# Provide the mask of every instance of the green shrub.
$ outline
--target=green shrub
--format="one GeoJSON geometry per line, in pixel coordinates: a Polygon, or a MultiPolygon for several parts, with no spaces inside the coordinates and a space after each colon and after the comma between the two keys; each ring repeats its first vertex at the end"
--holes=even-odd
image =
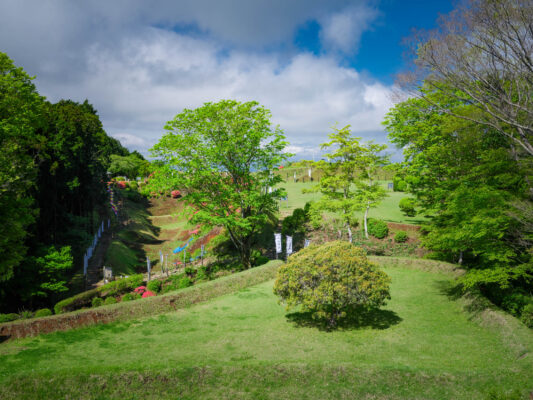
{"type": "Polygon", "coordinates": [[[413,198],[406,197],[401,199],[399,203],[399,207],[403,214],[409,217],[413,217],[416,216],[415,201],[413,198]]]}
{"type": "Polygon", "coordinates": [[[9,313],[7,314],[0,314],[0,323],[8,322],[16,320],[20,318],[20,317],[18,314],[14,313],[9,313]]]}
{"type": "Polygon", "coordinates": [[[57,303],[54,307],[55,314],[58,314],[82,308],[90,305],[93,298],[100,295],[103,297],[119,295],[134,289],[143,283],[143,274],[138,274],[122,279],[118,279],[102,286],[98,288],[87,291],[63,300],[57,303]]]}
{"type": "Polygon", "coordinates": [[[178,282],[178,289],[186,288],[192,286],[193,284],[192,280],[189,277],[185,276],[178,282]]]}
{"type": "Polygon", "coordinates": [[[99,297],[96,297],[91,300],[92,307],[99,307],[103,305],[104,304],[104,300],[103,299],[99,297]]]}
{"type": "Polygon", "coordinates": [[[33,318],[34,315],[32,311],[26,310],[24,310],[19,313],[21,319],[28,319],[33,318]]]}
{"type": "Polygon", "coordinates": [[[52,315],[52,311],[50,309],[46,308],[42,309],[40,309],[35,312],[35,318],[45,317],[48,316],[52,315]]]}
{"type": "Polygon", "coordinates": [[[279,268],[274,286],[274,293],[280,297],[280,302],[286,304],[287,310],[300,306],[302,311],[312,313],[313,318],[326,321],[330,327],[335,327],[339,320],[346,316],[346,312],[357,306],[372,307],[378,307],[384,304],[386,299],[390,299],[389,289],[390,279],[377,265],[368,261],[364,250],[344,241],[334,241],[319,246],[312,245],[291,256],[288,262],[279,268]]]}
{"type": "Polygon", "coordinates": [[[384,221],[370,218],[367,220],[368,226],[368,233],[373,236],[379,239],[382,239],[388,236],[388,232],[389,233],[387,224],[384,221]]]}
{"type": "Polygon", "coordinates": [[[403,243],[407,241],[408,240],[408,236],[407,232],[403,231],[399,231],[395,234],[394,241],[398,243],[403,243]]]}
{"type": "Polygon", "coordinates": [[[147,289],[155,293],[159,293],[161,289],[162,283],[160,280],[150,280],[147,285],[147,289]]]}
{"type": "Polygon", "coordinates": [[[196,277],[196,281],[206,281],[210,279],[209,269],[208,268],[204,266],[205,267],[200,267],[197,271],[196,277]]]}
{"type": "Polygon", "coordinates": [[[502,308],[514,316],[518,317],[522,314],[522,310],[529,304],[531,304],[533,301],[531,297],[523,293],[516,292],[506,295],[503,299],[501,305],[502,308]]]}
{"type": "Polygon", "coordinates": [[[114,297],[107,297],[104,302],[105,305],[116,304],[117,302],[116,298],[114,297]]]}
{"type": "Polygon", "coordinates": [[[119,176],[114,178],[115,180],[115,181],[119,182],[120,181],[124,181],[126,180],[125,177],[119,176]]]}
{"type": "Polygon", "coordinates": [[[184,270],[185,274],[190,277],[192,277],[196,275],[196,269],[192,267],[186,267],[184,270]]]}
{"type": "Polygon", "coordinates": [[[401,177],[397,176],[396,175],[393,179],[393,190],[399,192],[404,192],[407,190],[408,186],[407,182],[404,181],[401,177]]]}
{"type": "Polygon", "coordinates": [[[135,181],[130,181],[128,186],[129,186],[130,189],[137,191],[138,189],[138,183],[135,181]]]}
{"type": "Polygon", "coordinates": [[[530,303],[523,308],[522,313],[520,319],[524,324],[530,328],[533,328],[533,303],[530,303]]]}
{"type": "Polygon", "coordinates": [[[134,294],[132,293],[127,293],[123,295],[121,299],[121,302],[125,302],[134,300],[134,294]]]}
{"type": "Polygon", "coordinates": [[[297,233],[305,233],[305,225],[308,220],[307,216],[308,214],[304,209],[300,208],[296,208],[293,212],[291,216],[288,216],[282,220],[282,234],[287,235],[291,235],[297,233]]]}

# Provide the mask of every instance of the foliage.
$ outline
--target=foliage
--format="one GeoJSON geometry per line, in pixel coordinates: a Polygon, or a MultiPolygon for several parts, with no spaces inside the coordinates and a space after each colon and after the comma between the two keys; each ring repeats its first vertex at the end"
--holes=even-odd
{"type": "Polygon", "coordinates": [[[395,175],[393,179],[393,190],[399,192],[403,192],[407,191],[408,187],[408,185],[406,181],[402,179],[402,177],[395,175]]]}
{"type": "Polygon", "coordinates": [[[137,177],[148,176],[149,162],[144,159],[138,152],[135,152],[125,156],[114,154],[110,156],[110,164],[108,170],[113,176],[126,176],[133,180],[137,177]]]}
{"type": "Polygon", "coordinates": [[[65,246],[58,250],[56,247],[52,246],[47,249],[43,249],[43,255],[35,258],[32,261],[35,265],[37,269],[36,273],[39,277],[33,291],[29,293],[32,296],[40,296],[45,297],[68,291],[66,278],[66,274],[73,266],[73,259],[70,246],[65,246]]]}
{"type": "Polygon", "coordinates": [[[104,304],[104,300],[102,298],[98,297],[94,297],[91,302],[92,307],[94,308],[102,306],[104,304]]]}
{"type": "Polygon", "coordinates": [[[159,293],[161,289],[162,283],[160,280],[152,280],[147,283],[147,289],[155,293],[159,293]]]}
{"type": "Polygon", "coordinates": [[[100,296],[104,297],[109,296],[114,296],[119,295],[127,291],[132,290],[140,285],[143,281],[143,274],[138,274],[122,279],[118,279],[95,289],[83,292],[60,301],[54,307],[55,314],[58,314],[78,309],[85,306],[89,305],[94,297],[100,296]]]}
{"type": "Polygon", "coordinates": [[[381,220],[370,218],[372,219],[368,219],[368,233],[373,236],[379,239],[382,239],[388,236],[389,232],[388,227],[386,222],[381,220]]]}
{"type": "Polygon", "coordinates": [[[44,317],[52,315],[52,311],[51,310],[47,308],[43,308],[36,311],[34,317],[37,318],[44,317]]]}
{"type": "Polygon", "coordinates": [[[0,52],[0,180],[2,183],[0,189],[0,250],[0,282],[10,279],[16,266],[22,261],[26,253],[25,239],[28,233],[27,228],[35,219],[35,211],[33,207],[33,198],[30,191],[35,182],[37,168],[34,158],[39,142],[38,130],[40,126],[40,115],[44,100],[39,95],[30,78],[23,69],[15,66],[5,53],[0,52]]]}
{"type": "Polygon", "coordinates": [[[127,293],[122,296],[121,301],[124,302],[140,299],[141,297],[141,295],[137,293],[127,293]]]}
{"type": "Polygon", "coordinates": [[[193,284],[192,280],[187,276],[185,276],[181,278],[178,283],[178,289],[186,288],[192,286],[193,284]]]}
{"type": "Polygon", "coordinates": [[[399,231],[397,232],[396,233],[394,239],[395,242],[399,243],[403,243],[407,241],[409,237],[408,236],[407,232],[403,231],[399,231]]]}
{"type": "Polygon", "coordinates": [[[133,190],[137,191],[139,186],[137,182],[132,180],[133,181],[130,181],[128,185],[131,190],[133,190]]]}
{"type": "Polygon", "coordinates": [[[291,155],[282,152],[286,145],[283,133],[279,128],[272,128],[269,111],[255,102],[240,103],[232,100],[224,100],[217,103],[208,103],[194,110],[185,110],[165,125],[168,132],[152,149],[153,155],[163,160],[164,165],[159,168],[149,182],[157,189],[169,190],[176,187],[184,188],[187,194],[186,199],[195,213],[190,221],[208,226],[223,226],[227,231],[244,267],[249,268],[251,264],[250,257],[255,234],[277,208],[276,200],[284,194],[283,189],[274,189],[270,194],[267,188],[276,186],[282,180],[278,174],[271,174],[272,170],[291,155]]]}
{"type": "Polygon", "coordinates": [[[398,205],[404,215],[411,217],[412,217],[416,216],[415,201],[413,198],[406,197],[401,199],[398,205]]]}
{"type": "Polygon", "coordinates": [[[305,225],[308,221],[306,213],[302,208],[296,208],[293,212],[291,216],[285,217],[282,222],[282,233],[285,235],[290,234],[301,233],[305,233],[305,225]]]}
{"type": "Polygon", "coordinates": [[[414,37],[416,45],[412,47],[416,52],[415,69],[410,68],[401,81],[417,86],[422,79],[428,87],[463,104],[471,104],[474,110],[466,115],[448,103],[439,102],[422,90],[414,94],[424,99],[428,107],[440,114],[450,114],[476,123],[482,130],[497,134],[519,150],[525,161],[533,155],[533,96],[533,72],[531,58],[533,50],[533,31],[531,27],[533,4],[529,1],[501,0],[497,1],[483,0],[469,0],[459,4],[454,11],[439,20],[438,29],[414,37]]]}
{"type": "Polygon", "coordinates": [[[20,318],[19,314],[15,313],[9,313],[5,314],[0,314],[0,323],[8,322],[16,320],[20,318]]]}
{"type": "MultiPolygon", "coordinates": [[[[341,214],[342,222],[348,233],[349,241],[352,242],[352,228],[355,223],[354,212],[365,209],[364,225],[366,234],[366,221],[369,208],[378,204],[381,199],[387,195],[384,189],[374,180],[377,169],[383,166],[387,162],[386,158],[378,154],[387,147],[370,142],[365,145],[360,144],[360,138],[351,136],[349,125],[341,129],[333,127],[333,132],[329,135],[330,141],[322,144],[321,149],[333,148],[332,152],[324,156],[329,160],[316,163],[316,167],[322,170],[324,174],[320,181],[312,190],[322,192],[322,198],[314,204],[312,208],[341,214]]],[[[318,226],[320,221],[314,216],[313,225],[318,226]]]]}
{"type": "Polygon", "coordinates": [[[347,242],[335,241],[320,246],[312,245],[291,256],[286,264],[279,268],[274,287],[274,293],[280,297],[280,302],[285,303],[288,309],[300,306],[303,312],[312,312],[314,318],[326,320],[330,327],[335,327],[339,320],[356,306],[367,308],[373,308],[382,306],[386,299],[390,299],[389,288],[390,278],[374,264],[368,261],[364,250],[358,248],[347,242]]]}
{"type": "MultiPolygon", "coordinates": [[[[531,286],[533,269],[529,262],[531,255],[528,249],[532,247],[532,224],[528,222],[527,213],[517,208],[515,217],[511,212],[511,203],[522,201],[527,203],[528,186],[526,182],[529,169],[515,156],[513,144],[497,132],[481,125],[440,112],[435,108],[428,109],[426,100],[421,99],[411,99],[396,105],[388,114],[385,122],[391,142],[404,149],[403,173],[409,183],[409,191],[416,196],[416,203],[422,213],[433,216],[424,227],[425,234],[421,239],[424,246],[433,251],[435,256],[441,259],[463,264],[468,271],[461,281],[465,289],[480,289],[498,304],[496,294],[498,288],[523,287],[527,292],[531,286]]],[[[426,88],[421,89],[425,98],[439,104],[439,108],[451,109],[465,116],[471,116],[478,111],[471,104],[462,104],[456,97],[426,88]]]]}
{"type": "Polygon", "coordinates": [[[104,300],[104,305],[116,304],[117,302],[116,298],[112,296],[108,297],[104,300]]]}
{"type": "Polygon", "coordinates": [[[530,328],[533,328],[533,303],[528,303],[522,310],[521,314],[521,318],[520,318],[523,323],[530,328]]]}

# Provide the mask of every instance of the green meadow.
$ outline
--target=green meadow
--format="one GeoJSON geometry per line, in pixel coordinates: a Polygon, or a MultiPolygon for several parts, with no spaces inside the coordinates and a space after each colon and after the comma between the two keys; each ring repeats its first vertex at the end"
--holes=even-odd
{"type": "Polygon", "coordinates": [[[377,399],[477,399],[523,398],[533,387],[533,334],[513,318],[498,311],[478,307],[449,293],[451,274],[445,270],[412,268],[400,263],[383,268],[392,278],[391,299],[382,310],[352,315],[336,331],[327,331],[303,314],[286,312],[273,294],[271,281],[170,313],[6,342],[0,345],[0,396],[7,399],[65,398],[167,399],[186,398],[222,399],[245,398],[274,399],[327,399],[354,398],[377,399]]]}

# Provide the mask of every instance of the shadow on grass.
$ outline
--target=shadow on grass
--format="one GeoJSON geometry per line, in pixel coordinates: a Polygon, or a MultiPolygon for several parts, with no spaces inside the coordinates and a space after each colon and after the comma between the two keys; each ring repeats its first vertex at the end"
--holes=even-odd
{"type": "Polygon", "coordinates": [[[467,291],[465,292],[462,285],[456,281],[450,280],[442,280],[435,283],[438,290],[443,294],[448,297],[449,300],[454,301],[463,300],[463,309],[474,317],[486,309],[495,310],[499,309],[478,291],[467,291]]]}
{"type": "Polygon", "coordinates": [[[286,314],[286,318],[297,327],[313,327],[323,331],[344,330],[352,330],[368,328],[381,330],[386,329],[401,322],[402,318],[397,315],[394,311],[374,308],[353,307],[346,311],[346,316],[339,321],[335,327],[331,327],[324,319],[314,319],[311,312],[298,312],[286,314]]]}

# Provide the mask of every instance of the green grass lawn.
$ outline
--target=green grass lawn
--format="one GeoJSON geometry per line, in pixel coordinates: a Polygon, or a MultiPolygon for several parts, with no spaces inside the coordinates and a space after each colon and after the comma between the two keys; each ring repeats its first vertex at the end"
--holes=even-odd
{"type": "Polygon", "coordinates": [[[329,332],[298,322],[298,315],[288,316],[273,294],[271,281],[182,310],[147,318],[57,333],[0,344],[0,395],[4,398],[30,399],[43,398],[173,398],[231,399],[238,398],[290,399],[345,398],[386,399],[483,399],[493,394],[500,396],[518,390],[523,397],[533,388],[533,338],[531,332],[512,318],[494,312],[475,318],[463,310],[463,300],[452,300],[444,293],[450,275],[400,267],[386,267],[386,271],[392,278],[392,299],[384,309],[362,318],[337,331],[329,332]]]}
{"type": "MultiPolygon", "coordinates": [[[[409,193],[387,191],[387,196],[378,206],[370,209],[369,217],[380,219],[390,222],[410,224],[419,224],[426,219],[422,216],[408,217],[402,214],[398,206],[400,200],[405,197],[410,197],[409,193]]],[[[302,193],[302,189],[310,189],[317,183],[311,182],[292,182],[283,182],[280,186],[285,188],[288,194],[288,200],[279,202],[281,215],[290,215],[295,208],[303,208],[306,202],[317,200],[321,197],[321,193],[302,193]]],[[[357,214],[358,219],[363,219],[364,211],[357,214]]],[[[385,188],[388,182],[382,181],[382,184],[385,188]]]]}

